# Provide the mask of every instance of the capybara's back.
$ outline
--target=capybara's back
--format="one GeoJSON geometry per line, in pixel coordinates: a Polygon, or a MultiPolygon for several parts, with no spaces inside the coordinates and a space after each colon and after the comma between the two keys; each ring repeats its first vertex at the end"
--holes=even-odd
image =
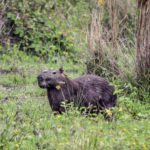
{"type": "Polygon", "coordinates": [[[114,89],[113,87],[109,85],[108,81],[101,77],[94,75],[86,75],[73,79],[73,81],[79,84],[80,90],[83,95],[84,95],[85,99],[85,104],[87,107],[88,103],[89,103],[95,106],[95,105],[100,109],[106,108],[115,107],[116,103],[117,95],[113,95],[114,91],[114,89]]]}

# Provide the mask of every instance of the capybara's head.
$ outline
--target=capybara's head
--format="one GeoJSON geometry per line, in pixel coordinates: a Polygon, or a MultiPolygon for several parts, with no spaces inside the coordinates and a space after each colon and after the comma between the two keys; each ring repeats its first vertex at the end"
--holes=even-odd
{"type": "Polygon", "coordinates": [[[37,78],[39,87],[42,88],[51,88],[56,87],[56,86],[61,84],[64,83],[65,83],[65,75],[63,73],[63,69],[61,68],[57,70],[49,69],[51,70],[46,70],[40,73],[37,78]]]}

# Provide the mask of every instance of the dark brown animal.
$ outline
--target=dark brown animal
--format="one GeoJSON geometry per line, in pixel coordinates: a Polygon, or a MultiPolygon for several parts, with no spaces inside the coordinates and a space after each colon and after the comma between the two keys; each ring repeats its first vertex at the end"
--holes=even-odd
{"type": "Polygon", "coordinates": [[[79,107],[83,106],[89,108],[87,107],[91,106],[90,112],[94,113],[92,112],[98,113],[100,109],[101,110],[110,108],[115,106],[117,97],[116,95],[113,95],[114,89],[113,87],[109,85],[108,81],[101,77],[94,75],[85,75],[71,80],[63,73],[63,69],[61,68],[57,70],[52,70],[52,69],[41,72],[37,77],[39,86],[41,88],[46,88],[50,105],[52,109],[52,110],[57,111],[60,113],[65,111],[64,107],[61,107],[61,103],[66,100],[68,103],[72,102],[79,107]]]}

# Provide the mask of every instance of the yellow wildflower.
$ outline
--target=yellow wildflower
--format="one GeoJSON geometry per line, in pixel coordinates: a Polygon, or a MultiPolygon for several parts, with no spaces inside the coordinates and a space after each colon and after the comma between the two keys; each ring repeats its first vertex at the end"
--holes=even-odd
{"type": "Polygon", "coordinates": [[[140,145],[145,149],[147,149],[147,146],[144,144],[140,145]]]}
{"type": "Polygon", "coordinates": [[[57,118],[60,118],[61,116],[62,115],[57,115],[57,118]]]}
{"type": "Polygon", "coordinates": [[[71,40],[75,40],[75,38],[74,37],[70,37],[71,40]]]}
{"type": "Polygon", "coordinates": [[[59,35],[63,34],[61,33],[63,32],[58,32],[59,35]]]}
{"type": "Polygon", "coordinates": [[[17,129],[15,129],[14,132],[16,134],[20,131],[17,129]]]}
{"type": "Polygon", "coordinates": [[[66,145],[63,143],[58,144],[61,146],[62,146],[66,145]]]}
{"type": "Polygon", "coordinates": [[[75,46],[73,44],[69,44],[70,48],[71,47],[75,46]]]}
{"type": "Polygon", "coordinates": [[[126,131],[126,128],[121,129],[124,131],[126,131]]]}
{"type": "Polygon", "coordinates": [[[70,36],[66,38],[68,39],[66,40],[70,41],[74,41],[76,39],[74,37],[70,36]]]}
{"type": "Polygon", "coordinates": [[[112,112],[108,109],[106,109],[106,113],[110,116],[112,116],[112,112]]]}
{"type": "Polygon", "coordinates": [[[122,112],[122,108],[119,108],[119,112],[122,112]]]}
{"type": "Polygon", "coordinates": [[[62,130],[62,126],[61,125],[57,125],[57,131],[60,132],[62,130]]]}
{"type": "Polygon", "coordinates": [[[56,88],[58,90],[61,88],[60,85],[57,85],[56,88]]]}
{"type": "Polygon", "coordinates": [[[61,125],[57,125],[57,128],[61,128],[62,126],[61,125]]]}
{"type": "Polygon", "coordinates": [[[30,16],[29,13],[25,13],[26,16],[30,16]]]}
{"type": "Polygon", "coordinates": [[[103,6],[104,4],[105,6],[106,1],[104,0],[98,0],[98,4],[103,6]]]}
{"type": "Polygon", "coordinates": [[[74,31],[78,31],[78,28],[74,28],[74,31]]]}
{"type": "Polygon", "coordinates": [[[139,129],[135,128],[134,128],[135,131],[139,129]]]}
{"type": "Polygon", "coordinates": [[[136,145],[136,142],[132,142],[133,145],[136,145]]]}
{"type": "Polygon", "coordinates": [[[63,55],[68,55],[68,52],[64,52],[66,51],[62,52],[65,54],[63,55]]]}
{"type": "Polygon", "coordinates": [[[19,146],[19,144],[14,145],[18,148],[19,146]]]}
{"type": "Polygon", "coordinates": [[[70,33],[71,31],[72,30],[67,30],[67,33],[70,33]]]}

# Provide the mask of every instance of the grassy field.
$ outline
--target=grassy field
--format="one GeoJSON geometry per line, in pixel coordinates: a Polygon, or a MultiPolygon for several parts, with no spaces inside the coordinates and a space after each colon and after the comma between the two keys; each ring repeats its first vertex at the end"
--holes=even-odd
{"type": "MultiPolygon", "coordinates": [[[[38,87],[36,78],[38,73],[49,68],[58,68],[61,63],[53,63],[49,61],[46,63],[40,61],[38,57],[30,57],[20,52],[15,54],[5,55],[0,56],[0,150],[14,150],[18,149],[23,150],[34,150],[38,149],[45,150],[95,150],[129,150],[127,149],[136,150],[150,149],[150,106],[146,103],[141,103],[136,99],[137,97],[136,89],[133,89],[134,92],[129,94],[125,92],[125,89],[120,89],[118,84],[114,81],[116,88],[116,93],[118,93],[118,103],[115,109],[115,118],[113,122],[104,120],[102,115],[100,114],[96,117],[86,117],[80,114],[80,112],[74,108],[72,108],[62,115],[54,115],[51,110],[47,98],[46,90],[43,90],[38,87]]],[[[73,64],[70,62],[64,65],[65,73],[71,78],[84,74],[84,64],[73,64]]],[[[129,89],[131,85],[127,85],[129,89]]]]}

